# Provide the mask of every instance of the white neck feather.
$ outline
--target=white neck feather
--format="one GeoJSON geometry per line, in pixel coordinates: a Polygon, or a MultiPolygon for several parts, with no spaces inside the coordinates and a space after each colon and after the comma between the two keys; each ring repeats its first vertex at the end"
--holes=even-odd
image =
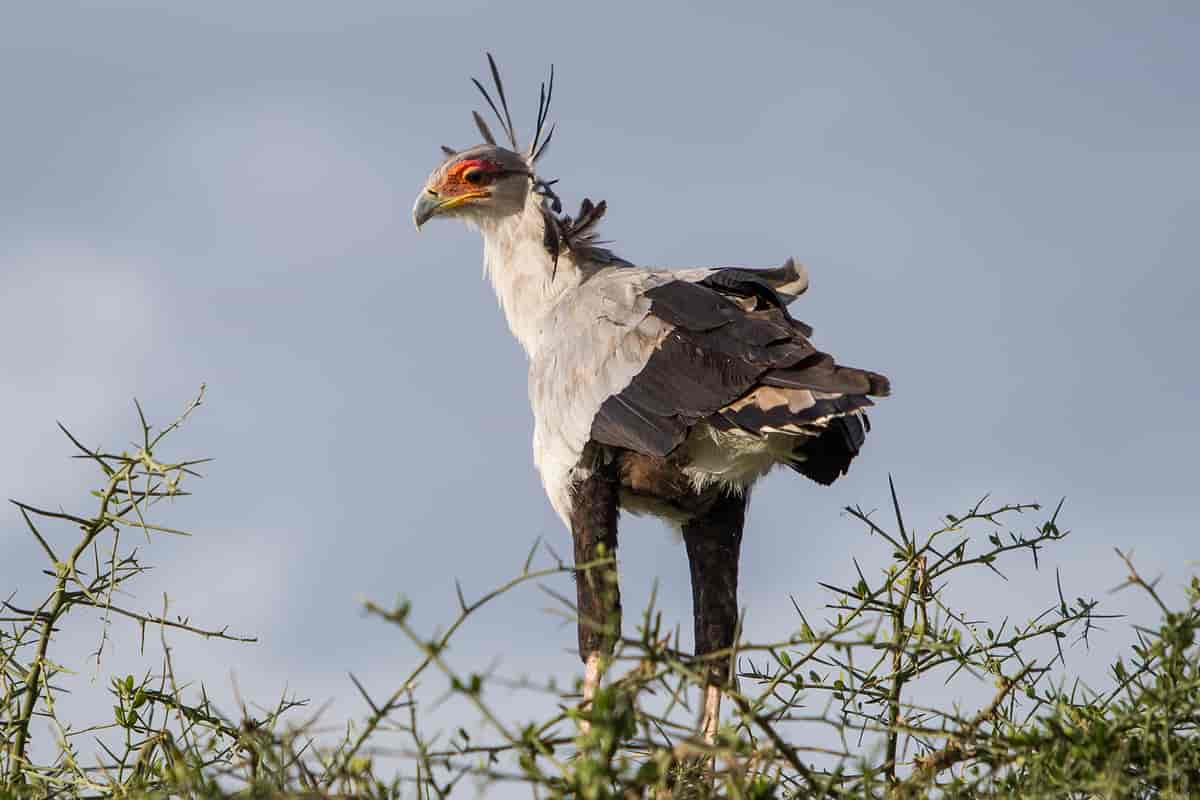
{"type": "Polygon", "coordinates": [[[531,192],[521,212],[499,219],[479,218],[475,219],[484,237],[484,268],[492,283],[511,331],[531,358],[537,354],[542,336],[544,320],[564,293],[579,284],[579,271],[568,253],[561,254],[556,265],[553,257],[547,252],[543,243],[544,224],[537,195],[531,192]]]}

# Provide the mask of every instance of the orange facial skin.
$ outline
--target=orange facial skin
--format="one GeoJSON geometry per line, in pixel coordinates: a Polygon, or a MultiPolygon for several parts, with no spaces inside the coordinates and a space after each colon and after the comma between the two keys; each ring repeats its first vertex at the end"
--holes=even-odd
{"type": "Polygon", "coordinates": [[[499,164],[485,159],[469,159],[454,164],[447,172],[438,188],[440,194],[447,196],[454,196],[465,193],[477,193],[480,187],[486,185],[501,168],[499,164]]]}
{"type": "Polygon", "coordinates": [[[468,159],[449,166],[436,187],[429,187],[423,197],[431,196],[438,199],[434,202],[425,202],[425,210],[418,209],[415,213],[418,230],[423,222],[435,214],[444,212],[475,201],[489,198],[492,192],[486,187],[501,170],[500,165],[486,159],[468,159]]]}

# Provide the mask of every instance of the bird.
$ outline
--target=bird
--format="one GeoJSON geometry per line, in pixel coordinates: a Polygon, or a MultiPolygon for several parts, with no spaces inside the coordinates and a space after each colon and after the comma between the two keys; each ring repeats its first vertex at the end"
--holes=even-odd
{"type": "Polygon", "coordinates": [[[579,653],[584,665],[581,709],[594,698],[621,632],[621,599],[616,565],[619,512],[658,516],[681,533],[689,562],[693,604],[694,650],[704,683],[699,726],[711,742],[719,723],[722,692],[736,681],[732,659],[738,623],[738,567],[748,500],[754,483],[778,465],[826,486],[845,474],[871,428],[865,410],[890,392],[890,380],[880,373],[841,365],[811,342],[812,328],[791,316],[787,307],[809,288],[808,271],[791,257],[777,267],[710,266],[667,269],[642,265],[619,256],[597,233],[608,204],[584,199],[575,215],[564,214],[556,186],[536,170],[556,131],[548,119],[554,91],[554,67],[540,86],[537,119],[528,146],[520,146],[497,62],[487,53],[492,89],[471,78],[504,133],[499,142],[478,110],[471,113],[483,142],[462,150],[442,146],[443,158],[419,191],[412,214],[417,230],[435,217],[459,219],[482,233],[484,266],[510,330],[527,356],[529,397],[534,420],[533,458],[551,506],[573,536],[579,653]]]}

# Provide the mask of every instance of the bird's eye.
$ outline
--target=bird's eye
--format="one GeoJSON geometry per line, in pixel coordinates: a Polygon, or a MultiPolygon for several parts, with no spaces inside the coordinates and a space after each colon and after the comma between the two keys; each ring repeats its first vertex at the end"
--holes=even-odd
{"type": "Polygon", "coordinates": [[[472,168],[463,173],[463,179],[470,184],[477,185],[484,183],[486,176],[483,170],[478,168],[472,168]]]}

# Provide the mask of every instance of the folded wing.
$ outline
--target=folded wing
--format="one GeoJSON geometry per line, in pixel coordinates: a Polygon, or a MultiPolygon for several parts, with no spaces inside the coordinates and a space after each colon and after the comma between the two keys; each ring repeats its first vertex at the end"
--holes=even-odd
{"type": "Polygon", "coordinates": [[[862,409],[872,404],[870,397],[888,394],[888,380],[878,373],[843,366],[810,344],[810,327],[792,318],[784,306],[807,288],[807,276],[790,260],[781,267],[764,271],[736,268],[680,272],[678,278],[647,289],[643,294],[650,303],[649,315],[670,327],[639,371],[625,387],[604,400],[592,421],[591,438],[602,443],[656,456],[666,456],[684,442],[693,427],[702,421],[715,430],[755,435],[782,434],[796,437],[796,450],[790,465],[809,477],[826,484],[842,474],[861,445],[867,429],[862,409]]]}

